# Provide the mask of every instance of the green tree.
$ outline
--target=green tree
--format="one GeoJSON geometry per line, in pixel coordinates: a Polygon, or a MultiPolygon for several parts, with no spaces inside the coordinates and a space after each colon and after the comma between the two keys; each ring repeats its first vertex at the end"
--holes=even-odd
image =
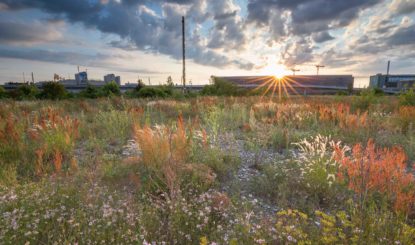
{"type": "Polygon", "coordinates": [[[43,85],[42,90],[39,96],[42,99],[58,100],[66,98],[68,93],[64,86],[61,83],[57,82],[48,82],[43,85]]]}
{"type": "Polygon", "coordinates": [[[10,97],[17,100],[31,100],[36,99],[39,94],[39,90],[35,85],[23,84],[22,84],[12,91],[10,93],[10,97]]]}
{"type": "Polygon", "coordinates": [[[214,82],[214,84],[205,86],[201,92],[202,95],[226,96],[240,96],[245,94],[245,91],[241,89],[236,85],[224,79],[217,78],[213,78],[214,82]]]}
{"type": "Polygon", "coordinates": [[[138,83],[134,90],[135,92],[139,92],[141,89],[145,87],[145,85],[141,79],[140,80],[139,78],[138,83]]]}
{"type": "Polygon", "coordinates": [[[89,85],[88,85],[86,89],[80,92],[80,97],[94,99],[99,97],[100,95],[100,91],[95,86],[89,85]]]}
{"type": "Polygon", "coordinates": [[[0,99],[7,98],[7,96],[8,98],[7,93],[3,86],[0,86],[0,99]]]}
{"type": "Polygon", "coordinates": [[[174,85],[173,81],[171,76],[168,76],[166,83],[167,83],[167,86],[173,87],[174,85]]]}
{"type": "Polygon", "coordinates": [[[113,81],[111,82],[106,84],[102,87],[101,91],[103,96],[109,97],[110,96],[119,96],[121,95],[121,91],[119,86],[118,85],[118,84],[113,81]]]}

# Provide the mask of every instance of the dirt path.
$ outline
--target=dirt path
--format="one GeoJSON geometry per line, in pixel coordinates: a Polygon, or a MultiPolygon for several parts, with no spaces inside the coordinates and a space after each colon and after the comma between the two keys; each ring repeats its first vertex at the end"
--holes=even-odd
{"type": "Polygon", "coordinates": [[[273,215],[278,209],[277,207],[272,205],[264,199],[255,195],[255,191],[251,188],[251,183],[254,178],[261,175],[260,171],[258,171],[258,165],[270,163],[281,157],[279,153],[266,149],[261,149],[256,152],[248,150],[247,149],[245,140],[229,139],[233,137],[225,137],[220,141],[221,148],[228,152],[234,153],[238,155],[241,162],[238,170],[230,179],[222,183],[221,187],[222,191],[226,192],[231,196],[239,195],[242,200],[249,202],[257,213],[261,213],[265,215],[273,215]]]}

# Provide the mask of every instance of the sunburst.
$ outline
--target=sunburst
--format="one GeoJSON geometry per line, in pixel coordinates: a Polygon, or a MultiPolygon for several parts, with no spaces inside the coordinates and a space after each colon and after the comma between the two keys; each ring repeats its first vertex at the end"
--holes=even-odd
{"type": "Polygon", "coordinates": [[[293,86],[301,84],[297,83],[293,77],[287,77],[288,71],[282,66],[277,65],[275,66],[270,65],[265,67],[263,71],[268,74],[268,75],[259,79],[254,79],[250,82],[256,83],[261,82],[255,89],[256,90],[265,89],[261,96],[264,96],[271,92],[271,97],[274,97],[276,93],[278,93],[278,97],[281,102],[283,95],[288,97],[292,94],[299,94],[297,90],[293,86]]]}

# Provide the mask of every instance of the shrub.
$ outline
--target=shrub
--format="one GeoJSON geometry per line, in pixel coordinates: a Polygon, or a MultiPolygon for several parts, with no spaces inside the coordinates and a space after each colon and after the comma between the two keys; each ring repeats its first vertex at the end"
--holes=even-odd
{"type": "Polygon", "coordinates": [[[119,87],[118,84],[113,81],[111,82],[106,84],[101,88],[101,92],[102,96],[107,97],[113,96],[117,96],[121,95],[121,92],[119,87]]]}
{"type": "Polygon", "coordinates": [[[79,123],[77,119],[61,116],[55,110],[49,109],[38,115],[36,114],[31,117],[27,116],[24,119],[25,123],[17,123],[16,116],[11,114],[7,117],[4,124],[0,124],[0,160],[4,168],[15,170],[18,178],[29,178],[40,177],[52,173],[57,174],[75,169],[77,164],[72,152],[78,135],[78,129],[79,123]]]}
{"type": "Polygon", "coordinates": [[[0,86],[0,99],[3,99],[8,97],[7,94],[7,93],[3,86],[0,86]]]}
{"type": "Polygon", "coordinates": [[[382,96],[382,92],[381,94],[378,90],[372,89],[365,89],[360,92],[359,96],[354,97],[353,100],[353,105],[354,109],[358,109],[364,111],[369,109],[370,105],[377,103],[379,99],[379,96],[382,96]]]}
{"type": "Polygon", "coordinates": [[[31,165],[26,165],[19,166],[20,170],[19,173],[24,175],[40,177],[44,175],[53,173],[58,174],[72,170],[76,170],[77,166],[77,161],[73,154],[76,139],[79,137],[79,120],[66,116],[62,116],[55,110],[49,108],[44,113],[44,114],[34,118],[33,123],[28,129],[27,133],[29,145],[27,148],[30,159],[35,161],[35,163],[31,165]]]}
{"type": "Polygon", "coordinates": [[[413,175],[407,171],[406,156],[402,149],[395,147],[391,149],[376,149],[373,140],[369,140],[366,147],[358,144],[353,147],[352,156],[345,156],[338,147],[336,151],[336,159],[341,165],[339,176],[339,180],[346,182],[349,188],[359,195],[359,203],[364,206],[371,200],[375,200],[378,193],[386,197],[387,201],[391,203],[393,207],[396,211],[407,212],[412,208],[415,200],[415,184],[413,175]]]}
{"type": "Polygon", "coordinates": [[[92,130],[89,133],[106,143],[117,144],[124,143],[131,135],[133,127],[133,119],[129,113],[125,111],[120,111],[112,109],[109,111],[101,111],[96,114],[93,118],[94,123],[90,126],[92,130]]]}
{"type": "Polygon", "coordinates": [[[343,155],[350,149],[346,146],[341,147],[341,142],[335,142],[330,139],[332,138],[318,135],[309,140],[305,139],[298,143],[294,143],[299,149],[299,154],[296,160],[302,167],[301,170],[302,171],[301,175],[311,188],[315,188],[315,192],[325,190],[331,186],[335,182],[338,165],[333,156],[334,149],[338,149],[338,153],[343,155]]]}
{"type": "Polygon", "coordinates": [[[23,84],[18,87],[10,92],[9,94],[11,98],[18,100],[32,100],[36,99],[39,94],[39,89],[34,85],[23,84]]]}
{"type": "Polygon", "coordinates": [[[181,188],[185,186],[188,180],[194,180],[193,186],[205,186],[213,182],[214,178],[209,168],[202,164],[195,164],[189,163],[189,155],[191,147],[191,138],[186,132],[183,120],[180,116],[175,130],[161,126],[152,129],[146,125],[143,129],[137,126],[135,130],[135,138],[142,155],[140,162],[141,168],[141,175],[144,191],[167,193],[169,198],[174,201],[180,194],[181,188]]]}
{"type": "Polygon", "coordinates": [[[57,82],[48,82],[44,84],[43,83],[42,90],[39,95],[40,98],[43,99],[57,100],[64,99],[66,96],[67,98],[67,92],[65,88],[61,83],[57,82]]]}
{"type": "Polygon", "coordinates": [[[201,92],[202,95],[225,96],[239,96],[244,94],[245,92],[238,87],[230,82],[223,79],[218,78],[214,78],[214,84],[210,85],[206,85],[201,92]]]}
{"type": "Polygon", "coordinates": [[[88,85],[86,89],[80,92],[80,97],[94,99],[99,97],[100,96],[100,92],[99,89],[94,86],[90,85],[88,85]]]}
{"type": "Polygon", "coordinates": [[[345,91],[341,90],[343,91],[340,91],[336,92],[336,96],[345,96],[349,95],[349,92],[345,91]]]}
{"type": "Polygon", "coordinates": [[[260,170],[262,174],[252,180],[252,190],[260,195],[268,198],[275,202],[279,207],[297,207],[310,214],[317,208],[330,208],[343,205],[345,199],[348,195],[347,190],[341,185],[336,182],[336,176],[338,165],[333,158],[334,147],[339,146],[344,153],[349,149],[338,142],[332,141],[330,137],[326,137],[319,135],[293,144],[297,149],[294,159],[280,160],[276,161],[272,164],[266,164],[260,170]]]}
{"type": "Polygon", "coordinates": [[[399,109],[397,119],[398,126],[401,128],[401,132],[404,134],[408,133],[410,127],[415,127],[415,106],[401,106],[399,109]]]}
{"type": "Polygon", "coordinates": [[[414,89],[410,89],[400,95],[399,98],[400,105],[407,106],[415,106],[415,94],[414,89]]]}
{"type": "Polygon", "coordinates": [[[223,153],[220,149],[214,148],[210,148],[200,149],[200,148],[196,150],[202,152],[195,153],[195,161],[202,163],[208,166],[213,170],[220,180],[225,180],[230,177],[235,173],[238,168],[240,164],[240,159],[235,156],[229,153],[223,153]]]}
{"type": "Polygon", "coordinates": [[[153,98],[155,97],[164,98],[168,96],[166,93],[166,92],[159,88],[155,87],[143,87],[137,92],[137,96],[139,97],[146,98],[153,98]]]}

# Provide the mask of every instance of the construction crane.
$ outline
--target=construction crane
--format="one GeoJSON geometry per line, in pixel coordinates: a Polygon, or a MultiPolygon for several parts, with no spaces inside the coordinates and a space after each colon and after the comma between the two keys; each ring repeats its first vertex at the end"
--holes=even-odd
{"type": "Polygon", "coordinates": [[[293,69],[289,69],[293,72],[293,76],[297,75],[295,73],[301,70],[299,69],[291,68],[293,69]]]}
{"type": "Polygon", "coordinates": [[[319,75],[319,72],[320,68],[324,68],[326,66],[322,65],[318,64],[319,65],[315,65],[315,66],[317,70],[317,75],[319,75]]]}

